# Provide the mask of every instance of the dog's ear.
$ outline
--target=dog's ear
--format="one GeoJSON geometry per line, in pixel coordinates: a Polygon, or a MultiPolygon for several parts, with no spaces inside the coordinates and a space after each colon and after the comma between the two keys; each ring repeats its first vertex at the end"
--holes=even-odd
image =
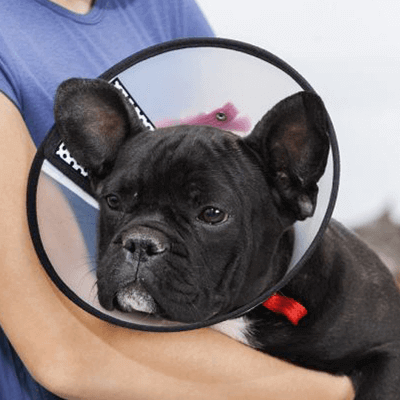
{"type": "Polygon", "coordinates": [[[120,146],[126,139],[146,129],[141,122],[133,108],[126,100],[120,91],[108,82],[98,79],[83,79],[73,78],[62,83],[57,90],[54,108],[55,122],[62,139],[73,157],[94,176],[99,177],[107,173],[113,165],[120,146]]]}
{"type": "Polygon", "coordinates": [[[329,140],[327,135],[328,125],[328,116],[322,101],[316,94],[309,92],[300,92],[283,100],[276,105],[265,115],[245,141],[261,158],[269,184],[272,188],[273,195],[280,211],[295,220],[303,220],[313,215],[316,205],[318,190],[317,183],[323,174],[326,166],[329,149],[329,140]]]}

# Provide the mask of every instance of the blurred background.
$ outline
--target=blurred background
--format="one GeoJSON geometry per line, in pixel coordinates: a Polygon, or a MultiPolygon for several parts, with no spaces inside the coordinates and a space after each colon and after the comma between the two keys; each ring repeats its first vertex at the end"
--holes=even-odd
{"type": "Polygon", "coordinates": [[[334,213],[334,217],[360,234],[378,253],[397,276],[400,265],[400,38],[400,0],[325,0],[282,0],[278,1],[254,0],[241,1],[223,0],[196,0],[218,37],[240,40],[266,49],[285,61],[301,74],[322,97],[333,122],[338,140],[341,158],[341,176],[338,199],[334,213]]]}

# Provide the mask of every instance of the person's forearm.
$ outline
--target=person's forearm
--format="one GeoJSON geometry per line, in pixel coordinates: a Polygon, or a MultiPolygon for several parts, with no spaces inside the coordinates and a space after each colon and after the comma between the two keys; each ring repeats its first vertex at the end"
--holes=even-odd
{"type": "Polygon", "coordinates": [[[334,378],[329,375],[298,368],[253,350],[210,329],[178,333],[153,333],[137,332],[111,325],[86,313],[64,297],[48,278],[38,260],[30,239],[26,215],[25,193],[28,173],[35,150],[21,117],[13,104],[0,94],[0,283],[0,324],[28,369],[38,381],[55,393],[67,399],[124,399],[217,399],[299,399],[343,399],[352,390],[348,378],[334,378]]]}
{"type": "Polygon", "coordinates": [[[218,399],[266,400],[270,399],[295,400],[301,399],[308,400],[332,400],[336,399],[349,400],[354,398],[348,380],[343,378],[335,378],[326,374],[305,370],[251,350],[240,344],[224,337],[219,333],[209,330],[186,333],[172,334],[163,340],[159,337],[164,334],[155,334],[154,343],[145,333],[145,341],[139,340],[143,347],[134,370],[132,361],[126,370],[122,365],[128,365],[123,352],[119,353],[110,365],[104,365],[100,372],[96,367],[96,374],[85,374],[86,382],[80,377],[78,381],[80,386],[77,390],[78,396],[71,396],[71,388],[68,384],[65,398],[72,399],[145,399],[201,399],[220,400],[218,399]],[[120,367],[118,380],[115,379],[115,369],[119,362],[120,367]],[[153,353],[159,351],[155,358],[153,353]]]}

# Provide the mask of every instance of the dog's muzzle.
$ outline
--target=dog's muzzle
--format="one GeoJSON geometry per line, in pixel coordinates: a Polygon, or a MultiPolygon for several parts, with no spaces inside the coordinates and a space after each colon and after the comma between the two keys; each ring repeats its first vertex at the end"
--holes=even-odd
{"type": "Polygon", "coordinates": [[[152,314],[156,312],[157,307],[153,298],[143,286],[141,276],[141,269],[150,267],[164,253],[169,250],[170,246],[169,242],[165,235],[157,230],[142,226],[137,226],[122,233],[116,241],[121,245],[125,260],[124,267],[129,272],[125,272],[129,277],[128,284],[117,291],[112,304],[118,309],[125,312],[129,312],[138,311],[152,314]]]}

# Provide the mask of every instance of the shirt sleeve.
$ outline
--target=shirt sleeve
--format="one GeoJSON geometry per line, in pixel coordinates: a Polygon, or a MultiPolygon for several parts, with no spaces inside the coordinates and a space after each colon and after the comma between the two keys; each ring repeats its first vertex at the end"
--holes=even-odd
{"type": "Polygon", "coordinates": [[[176,39],[202,37],[214,37],[213,31],[195,0],[148,0],[145,2],[138,2],[138,7],[146,7],[146,12],[143,10],[139,13],[144,24],[152,29],[154,37],[160,42],[176,39]]]}
{"type": "Polygon", "coordinates": [[[51,393],[41,386],[33,379],[8,340],[0,326],[0,399],[36,400],[62,400],[61,398],[51,393]]]}
{"type": "Polygon", "coordinates": [[[0,36],[0,91],[4,94],[16,105],[19,110],[21,110],[21,103],[20,94],[18,89],[19,85],[18,81],[17,76],[12,70],[16,71],[16,67],[15,69],[12,68],[13,60],[14,59],[12,53],[6,44],[1,35],[0,36]]]}
{"type": "Polygon", "coordinates": [[[182,37],[211,37],[215,36],[213,31],[211,27],[205,17],[195,0],[181,0],[182,14],[182,37]]]}

